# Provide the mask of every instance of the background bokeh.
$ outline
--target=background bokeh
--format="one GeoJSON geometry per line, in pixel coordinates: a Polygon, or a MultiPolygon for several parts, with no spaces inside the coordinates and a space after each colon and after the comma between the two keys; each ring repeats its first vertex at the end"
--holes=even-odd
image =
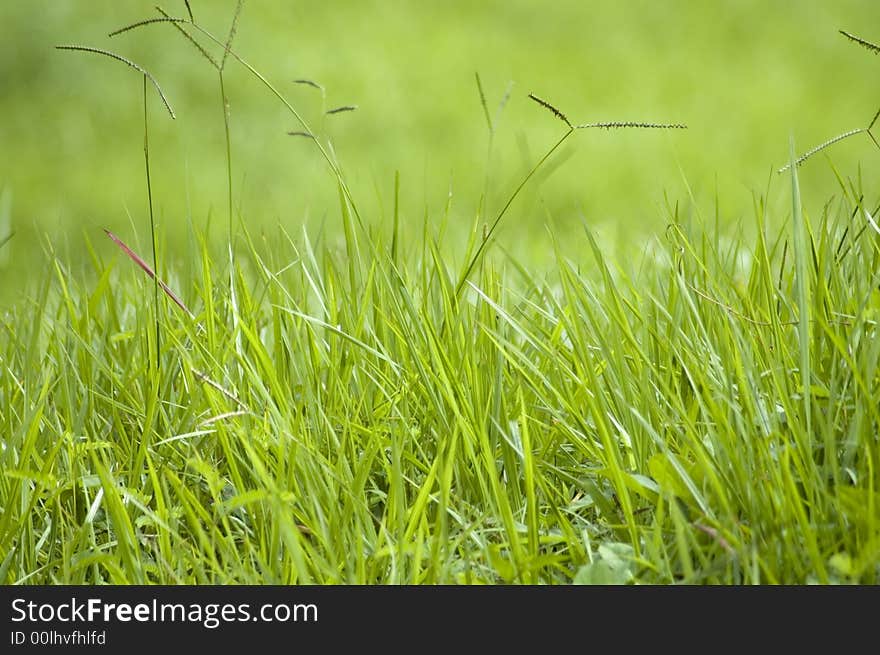
{"type": "MultiPolygon", "coordinates": [[[[565,129],[556,119],[526,98],[530,91],[553,102],[575,121],[634,120],[684,122],[688,131],[584,131],[574,136],[518,201],[498,232],[502,246],[537,262],[549,248],[547,226],[564,235],[584,222],[626,244],[663,231],[672,205],[714,217],[717,203],[721,224],[753,223],[753,197],[766,195],[771,216],[782,223],[790,206],[789,180],[772,172],[788,160],[790,137],[799,153],[845,130],[866,125],[880,105],[880,58],[842,38],[840,28],[880,42],[880,3],[867,0],[590,1],[458,0],[439,2],[364,1],[308,2],[253,0],[244,4],[234,48],[277,86],[334,147],[365,219],[378,227],[390,220],[395,171],[400,171],[402,216],[408,225],[440,224],[451,191],[450,227],[471,226],[488,171],[488,213],[496,212],[522,176],[565,129]],[[474,80],[478,71],[493,111],[510,83],[512,96],[500,117],[491,158],[487,159],[487,129],[474,80]],[[323,117],[321,109],[356,103],[356,112],[323,117]],[[307,77],[324,85],[327,97],[292,80],[307,77]]],[[[150,98],[151,142],[156,209],[171,249],[188,224],[225,238],[225,146],[216,72],[168,25],[155,25],[109,39],[111,29],[155,15],[154,0],[33,0],[0,3],[0,45],[0,238],[11,229],[17,233],[0,251],[5,286],[42,258],[48,242],[77,258],[86,239],[108,248],[99,228],[109,227],[136,243],[148,243],[140,76],[124,66],[100,57],[54,50],[54,44],[78,43],[114,50],[146,66],[162,85],[178,116],[172,122],[153,93],[150,98]]],[[[248,226],[282,225],[292,233],[322,225],[330,235],[340,221],[335,185],[312,143],[285,133],[300,128],[277,100],[233,61],[226,72],[231,109],[236,207],[248,226]]],[[[880,154],[865,136],[840,143],[801,169],[806,208],[816,214],[838,189],[828,159],[845,175],[877,176],[880,154]]],[[[192,0],[196,20],[224,39],[234,8],[234,0],[192,0]]],[[[185,16],[183,1],[164,0],[170,14],[185,16]]]]}

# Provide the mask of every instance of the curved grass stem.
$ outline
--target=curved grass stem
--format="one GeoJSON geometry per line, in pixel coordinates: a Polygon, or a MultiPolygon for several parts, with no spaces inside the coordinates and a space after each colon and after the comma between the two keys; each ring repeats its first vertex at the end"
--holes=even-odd
{"type": "Polygon", "coordinates": [[[574,132],[574,128],[569,128],[557,142],[550,148],[521,181],[509,198],[483,237],[476,251],[461,275],[455,288],[454,297],[458,298],[469,277],[492,237],[500,222],[516,198],[528,182],[550,157],[574,132]]]}

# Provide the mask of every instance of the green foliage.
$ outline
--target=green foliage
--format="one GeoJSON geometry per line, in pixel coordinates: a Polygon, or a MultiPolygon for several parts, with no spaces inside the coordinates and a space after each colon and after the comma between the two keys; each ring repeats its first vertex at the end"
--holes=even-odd
{"type": "Polygon", "coordinates": [[[439,255],[435,240],[403,241],[394,260],[386,233],[360,234],[360,256],[306,236],[251,234],[231,274],[203,246],[193,253],[202,274],[186,279],[174,265],[165,277],[195,314],[191,317],[166,299],[160,369],[153,365],[151,282],[126,261],[94,261],[94,274],[76,281],[57,257],[36,298],[4,316],[2,452],[0,548],[6,582],[546,583],[585,582],[722,583],[877,582],[880,527],[878,483],[880,256],[878,232],[854,229],[866,211],[843,200],[804,233],[807,258],[785,256],[789,232],[721,245],[698,226],[673,225],[665,247],[645,257],[637,280],[618,269],[595,246],[593,263],[559,258],[557,274],[541,280],[509,260],[487,257],[457,304],[453,296],[455,273],[439,255]],[[802,329],[805,301],[798,277],[804,270],[810,281],[809,330],[802,329]],[[237,309],[230,303],[229,278],[236,280],[237,309]]]}
{"type": "MultiPolygon", "coordinates": [[[[391,584],[878,583],[880,563],[880,230],[861,183],[840,180],[839,194],[813,217],[793,165],[787,213],[773,214],[763,197],[756,205],[754,230],[741,225],[730,235],[671,208],[664,240],[653,240],[633,267],[609,255],[602,235],[585,223],[576,235],[551,231],[550,273],[492,249],[503,217],[509,233],[531,237],[514,216],[521,190],[533,182],[559,145],[581,127],[669,127],[629,121],[573,125],[552,103],[533,97],[569,129],[517,176],[491,214],[481,202],[461,259],[449,207],[414,226],[399,208],[400,177],[395,174],[393,222],[390,228],[361,210],[325,131],[313,129],[283,93],[232,48],[240,2],[227,37],[220,40],[193,19],[146,21],[128,27],[183,32],[217,70],[226,160],[221,162],[229,239],[218,255],[208,232],[187,221],[185,242],[149,225],[153,267],[138,254],[137,241],[108,234],[122,250],[109,258],[85,239],[85,254],[74,258],[47,242],[47,268],[27,297],[0,317],[0,582],[21,584],[340,583],[391,584]],[[324,163],[338,203],[340,234],[234,222],[235,162],[226,79],[242,69],[277,99],[324,163]]],[[[478,76],[478,90],[492,144],[497,127],[478,76]]],[[[476,185],[488,196],[489,175],[476,185]]]]}

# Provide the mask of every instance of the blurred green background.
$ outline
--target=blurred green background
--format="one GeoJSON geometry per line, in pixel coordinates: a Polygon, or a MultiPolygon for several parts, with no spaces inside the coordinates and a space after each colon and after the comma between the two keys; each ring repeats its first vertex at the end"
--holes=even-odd
{"type": "MultiPolygon", "coordinates": [[[[565,130],[551,115],[527,99],[529,91],[551,101],[574,121],[639,120],[687,123],[688,131],[582,131],[572,138],[516,203],[498,233],[502,246],[538,262],[550,246],[546,225],[564,235],[584,221],[619,242],[636,245],[668,223],[667,201],[691,211],[690,191],[704,215],[714,216],[716,192],[724,224],[752,220],[753,193],[764,195],[780,222],[790,209],[789,180],[772,172],[788,160],[792,135],[799,153],[841,132],[866,125],[880,105],[879,58],[842,38],[839,28],[880,41],[880,3],[866,0],[590,1],[299,2],[253,1],[244,4],[234,48],[277,86],[334,147],[364,217],[375,226],[390,224],[395,171],[400,171],[402,216],[408,225],[439,224],[451,189],[450,227],[470,227],[489,171],[489,213],[496,212],[526,171],[565,130]],[[480,72],[492,112],[510,83],[512,90],[487,161],[487,131],[473,73],[480,72]],[[323,107],[357,104],[355,112],[322,117],[323,107]],[[310,78],[325,86],[326,98],[292,80],[310,78]]],[[[172,122],[154,93],[150,94],[151,148],[156,213],[172,253],[185,248],[176,238],[188,224],[226,238],[223,124],[216,73],[170,25],[155,25],[109,39],[109,30],[156,15],[153,0],[6,0],[1,4],[0,109],[0,238],[12,229],[17,235],[0,250],[5,287],[39,260],[48,240],[76,259],[86,238],[110,250],[99,228],[108,227],[135,244],[148,244],[140,75],[122,65],[98,56],[54,50],[55,44],[76,43],[114,50],[144,65],[159,80],[178,115],[172,122]]],[[[232,124],[235,204],[250,227],[283,225],[291,233],[323,224],[331,235],[340,223],[335,186],[313,144],[285,133],[300,128],[275,98],[233,61],[226,72],[232,124]]],[[[880,152],[862,135],[836,145],[827,153],[843,174],[877,176],[880,152]]],[[[806,206],[816,214],[837,189],[827,158],[820,156],[801,169],[806,206]]],[[[226,36],[235,1],[191,0],[195,18],[222,39],[226,36]]],[[[185,16],[183,0],[164,0],[168,13],[185,16]]]]}

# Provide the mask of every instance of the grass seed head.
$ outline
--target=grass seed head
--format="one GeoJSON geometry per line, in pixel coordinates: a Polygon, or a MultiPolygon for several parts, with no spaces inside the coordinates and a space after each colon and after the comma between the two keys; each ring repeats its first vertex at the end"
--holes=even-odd
{"type": "Polygon", "coordinates": [[[573,128],[572,124],[563,112],[547,101],[542,99],[534,94],[532,92],[527,96],[535,102],[548,110],[560,120],[564,122],[569,128],[573,128]]]}

